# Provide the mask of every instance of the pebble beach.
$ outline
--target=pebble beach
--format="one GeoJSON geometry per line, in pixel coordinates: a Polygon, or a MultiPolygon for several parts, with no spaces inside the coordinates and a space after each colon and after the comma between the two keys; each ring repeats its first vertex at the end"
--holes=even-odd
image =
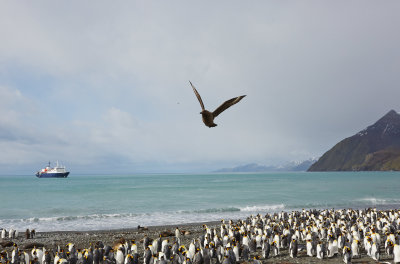
{"type": "MultiPolygon", "coordinates": [[[[181,225],[157,226],[143,227],[130,229],[87,231],[41,232],[36,229],[36,235],[32,238],[27,239],[24,232],[19,232],[18,238],[1,238],[0,243],[0,250],[3,256],[8,253],[9,259],[16,244],[21,252],[30,252],[35,247],[50,251],[53,260],[57,250],[62,249],[68,252],[67,243],[73,243],[78,252],[84,249],[92,250],[97,243],[108,245],[116,250],[121,244],[135,241],[139,263],[145,263],[144,254],[144,236],[150,238],[150,242],[156,239],[167,240],[171,246],[176,240],[176,228],[179,228],[180,246],[184,246],[186,251],[190,249],[192,241],[201,251],[204,247],[204,238],[215,233],[221,243],[219,250],[227,252],[227,247],[234,247],[236,238],[240,237],[240,244],[243,248],[244,236],[248,236],[251,240],[260,235],[263,243],[265,241],[270,244],[278,238],[279,252],[276,256],[272,250],[266,258],[263,253],[264,247],[256,247],[254,252],[250,251],[248,258],[244,259],[242,254],[235,263],[344,263],[342,249],[340,245],[336,247],[337,252],[331,256],[326,255],[321,259],[308,254],[306,244],[309,239],[325,243],[327,247],[330,240],[339,240],[339,236],[349,238],[346,243],[351,248],[352,239],[361,239],[359,256],[352,256],[351,263],[393,263],[394,259],[393,255],[386,254],[386,241],[391,238],[395,239],[395,244],[399,243],[399,211],[394,210],[380,211],[375,209],[361,210],[349,210],[300,211],[289,213],[284,213],[253,216],[240,220],[223,220],[219,222],[195,223],[181,225]],[[369,254],[363,242],[377,234],[379,238],[379,260],[374,260],[369,254]],[[291,241],[297,239],[298,247],[298,254],[294,257],[290,256],[289,244],[284,244],[282,238],[288,233],[291,241]],[[222,229],[226,229],[226,238],[223,233],[222,229]],[[228,239],[226,244],[224,239],[228,239]]],[[[180,262],[183,263],[195,263],[193,256],[180,262]]],[[[216,257],[211,257],[209,263],[217,263],[222,262],[216,257]]],[[[158,256],[163,253],[153,253],[158,256]]],[[[114,258],[113,263],[119,263],[114,258]]],[[[125,255],[130,253],[128,248],[125,255]]],[[[152,261],[157,264],[161,261],[152,261]]],[[[82,264],[82,259],[77,261],[82,264]]]]}

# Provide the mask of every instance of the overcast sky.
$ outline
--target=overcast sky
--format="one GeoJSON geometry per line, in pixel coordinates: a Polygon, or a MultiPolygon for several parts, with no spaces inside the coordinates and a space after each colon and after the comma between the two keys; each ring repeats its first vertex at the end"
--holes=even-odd
{"type": "Polygon", "coordinates": [[[400,1],[185,1],[0,1],[0,174],[15,173],[32,173],[41,168],[49,161],[61,160],[75,173],[106,172],[138,173],[143,172],[202,172],[254,162],[264,165],[272,165],[320,156],[339,141],[354,134],[375,122],[391,109],[400,111],[400,1]],[[189,84],[189,80],[197,87],[207,109],[213,110],[226,100],[241,95],[248,96],[216,118],[217,128],[208,128],[202,123],[199,104],[189,84]]]}

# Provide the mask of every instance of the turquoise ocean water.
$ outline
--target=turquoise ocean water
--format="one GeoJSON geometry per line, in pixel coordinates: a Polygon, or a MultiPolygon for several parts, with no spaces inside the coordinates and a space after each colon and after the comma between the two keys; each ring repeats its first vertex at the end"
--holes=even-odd
{"type": "Polygon", "coordinates": [[[382,209],[400,208],[400,172],[347,172],[313,173],[296,173],[200,174],[89,175],[79,175],[72,173],[67,179],[38,179],[34,175],[24,176],[0,176],[0,228],[23,230],[34,228],[38,231],[88,230],[134,228],[138,226],[165,225],[231,219],[245,218],[251,214],[309,209],[336,208],[361,208],[374,207],[382,209]]]}

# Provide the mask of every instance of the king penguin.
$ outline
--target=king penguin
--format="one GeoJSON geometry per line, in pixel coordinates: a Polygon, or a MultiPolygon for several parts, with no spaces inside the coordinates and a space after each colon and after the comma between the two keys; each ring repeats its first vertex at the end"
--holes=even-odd
{"type": "Polygon", "coordinates": [[[57,251],[54,257],[54,264],[58,264],[58,260],[60,259],[58,252],[57,251]]]}
{"type": "Polygon", "coordinates": [[[314,250],[313,245],[311,240],[307,240],[306,242],[306,246],[307,256],[313,257],[315,253],[314,250]]]}
{"type": "Polygon", "coordinates": [[[20,260],[19,255],[19,250],[17,244],[14,243],[11,257],[11,263],[14,264],[19,264],[20,260]]]}
{"type": "Polygon", "coordinates": [[[202,264],[203,262],[203,258],[199,249],[198,247],[196,250],[196,252],[193,257],[192,262],[194,264],[202,264]]]}
{"type": "Polygon", "coordinates": [[[147,246],[144,252],[144,256],[143,258],[144,264],[150,264],[150,260],[152,256],[152,253],[149,247],[147,246]]]}
{"type": "Polygon", "coordinates": [[[240,258],[240,256],[239,247],[237,243],[236,242],[233,248],[233,254],[234,252],[236,262],[239,262],[240,258]]]}
{"type": "Polygon", "coordinates": [[[250,251],[248,246],[246,245],[242,245],[242,259],[246,261],[249,260],[250,255],[250,251]]]}
{"type": "Polygon", "coordinates": [[[33,258],[37,257],[37,259],[38,259],[40,263],[42,263],[43,257],[43,250],[36,248],[35,247],[32,251],[32,256],[33,258]]]}
{"type": "Polygon", "coordinates": [[[278,249],[276,241],[273,241],[271,244],[271,249],[274,254],[274,256],[278,256],[279,252],[279,247],[278,249]]]}
{"type": "Polygon", "coordinates": [[[271,247],[269,243],[267,242],[269,241],[264,241],[263,243],[262,252],[263,258],[266,259],[269,257],[271,247]]]}
{"type": "Polygon", "coordinates": [[[394,262],[395,263],[400,263],[400,245],[396,244],[395,244],[393,248],[394,262]]]}
{"type": "Polygon", "coordinates": [[[394,245],[392,241],[389,239],[388,239],[385,244],[385,251],[388,256],[392,256],[393,254],[393,249],[394,245]]]}
{"type": "Polygon", "coordinates": [[[143,247],[145,251],[146,249],[150,244],[150,238],[146,235],[144,235],[143,242],[143,247]]]}
{"type": "Polygon", "coordinates": [[[379,261],[380,260],[380,256],[379,245],[376,244],[378,243],[373,243],[371,249],[371,256],[375,261],[379,261]]]}
{"type": "Polygon", "coordinates": [[[295,258],[297,257],[298,249],[298,244],[296,239],[292,239],[292,240],[289,247],[289,254],[291,258],[295,258]]]}
{"type": "Polygon", "coordinates": [[[137,244],[136,244],[134,239],[132,240],[131,241],[131,246],[130,251],[131,249],[131,253],[134,257],[134,254],[138,253],[138,251],[137,244]]]}
{"type": "Polygon", "coordinates": [[[30,259],[29,254],[24,251],[23,253],[25,264],[30,264],[30,259]]]}
{"type": "Polygon", "coordinates": [[[102,259],[102,257],[100,252],[97,246],[96,246],[93,252],[93,264],[100,264],[100,263],[102,259]]]}
{"type": "MultiPolygon", "coordinates": [[[[68,257],[67,259],[69,264],[76,264],[78,260],[77,253],[73,254],[74,253],[69,252],[68,257]]],[[[48,251],[45,251],[44,258],[45,260],[48,259],[49,259],[50,261],[51,257],[48,251]]],[[[100,254],[101,260],[100,258],[99,263],[102,261],[103,257],[102,253],[100,254]]],[[[43,262],[45,263],[45,261],[43,262]]],[[[49,261],[48,263],[50,263],[49,261]]]]}
{"type": "Polygon", "coordinates": [[[249,245],[249,239],[247,235],[248,234],[244,234],[242,241],[242,245],[250,246],[249,245]]]}
{"type": "Polygon", "coordinates": [[[333,257],[336,254],[338,254],[338,247],[337,240],[329,240],[328,245],[327,254],[329,258],[333,257]]]}
{"type": "Polygon", "coordinates": [[[257,248],[256,244],[256,240],[257,239],[253,238],[251,239],[250,239],[249,243],[248,247],[249,245],[249,249],[251,253],[252,253],[256,252],[257,248]]]}
{"type": "Polygon", "coordinates": [[[261,258],[257,255],[258,256],[254,256],[253,260],[253,264],[261,264],[261,261],[258,259],[261,258]]]}
{"type": "Polygon", "coordinates": [[[131,254],[127,254],[124,261],[124,264],[133,264],[133,256],[131,254]]]}
{"type": "Polygon", "coordinates": [[[13,239],[14,238],[15,230],[11,228],[9,231],[9,239],[13,239]]]}
{"type": "Polygon", "coordinates": [[[351,249],[349,247],[345,246],[344,245],[343,252],[343,259],[344,263],[348,264],[351,263],[351,249]]]}
{"type": "Polygon", "coordinates": [[[359,244],[360,245],[359,241],[354,239],[351,244],[351,248],[352,256],[353,258],[357,258],[361,257],[360,254],[360,248],[359,244]]]}
{"type": "Polygon", "coordinates": [[[125,260],[123,252],[121,247],[120,246],[117,250],[115,258],[116,262],[116,264],[124,264],[124,260],[125,260]]]}

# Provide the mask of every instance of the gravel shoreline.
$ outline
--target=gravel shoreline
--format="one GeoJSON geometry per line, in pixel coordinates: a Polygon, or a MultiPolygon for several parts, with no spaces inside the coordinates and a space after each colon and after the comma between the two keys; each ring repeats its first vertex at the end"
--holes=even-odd
{"type": "MultiPolygon", "coordinates": [[[[28,252],[36,245],[48,249],[52,249],[58,246],[65,249],[68,243],[74,243],[77,249],[81,249],[88,248],[100,241],[107,245],[113,246],[122,239],[129,240],[135,239],[137,245],[140,258],[140,263],[143,263],[143,238],[145,235],[152,239],[156,239],[163,233],[162,239],[168,239],[173,242],[175,235],[175,228],[178,227],[182,233],[181,240],[181,244],[188,248],[191,241],[198,238],[205,233],[203,226],[205,224],[210,228],[215,228],[219,230],[221,226],[221,222],[208,222],[206,223],[193,223],[177,225],[159,226],[152,226],[139,228],[112,230],[82,231],[61,231],[41,232],[38,229],[35,238],[25,239],[25,232],[20,232],[18,238],[12,239],[0,239],[0,252],[6,251],[10,254],[13,248],[10,242],[16,243],[21,250],[28,252]],[[3,246],[7,244],[8,242],[8,246],[3,246]]],[[[279,256],[271,256],[267,259],[260,258],[261,263],[343,263],[343,258],[339,255],[321,260],[314,257],[307,256],[305,250],[300,250],[298,254],[297,258],[291,258],[287,249],[281,249],[279,256]]],[[[352,259],[352,263],[384,263],[386,262],[393,263],[393,258],[389,259],[385,254],[381,254],[381,261],[375,261],[365,254],[360,258],[352,259]]],[[[258,249],[256,253],[252,253],[251,258],[256,255],[261,256],[261,249],[258,249]]],[[[241,261],[238,263],[253,263],[253,259],[248,261],[241,261]]],[[[304,243],[299,243],[300,247],[303,247],[304,243]]],[[[212,263],[216,263],[213,259],[212,263]]]]}

